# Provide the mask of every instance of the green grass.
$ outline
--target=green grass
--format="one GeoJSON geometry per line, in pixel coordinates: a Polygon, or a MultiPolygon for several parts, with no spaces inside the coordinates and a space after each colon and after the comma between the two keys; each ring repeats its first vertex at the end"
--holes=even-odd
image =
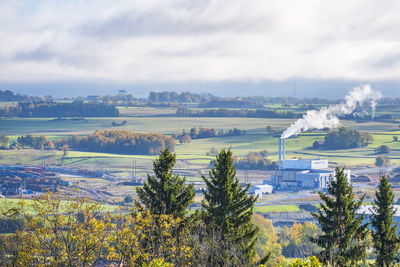
{"type": "MultiPolygon", "coordinates": [[[[269,159],[278,160],[278,144],[279,138],[264,134],[267,124],[275,130],[283,130],[295,121],[290,119],[236,118],[190,118],[168,117],[153,117],[165,114],[171,113],[172,109],[146,108],[139,108],[131,107],[126,110],[132,117],[108,118],[87,118],[83,120],[55,120],[51,118],[22,118],[0,119],[0,132],[9,135],[13,141],[20,135],[29,133],[38,135],[45,134],[52,140],[69,136],[73,134],[86,135],[90,134],[97,129],[125,129],[135,132],[159,132],[165,134],[181,133],[183,128],[188,130],[192,127],[209,127],[219,129],[230,129],[236,127],[246,131],[246,135],[240,136],[222,137],[192,140],[190,144],[176,145],[177,161],[177,168],[183,171],[191,167],[189,165],[206,167],[215,156],[207,154],[214,145],[217,149],[226,148],[231,148],[235,156],[244,156],[250,151],[268,150],[269,159]],[[112,121],[127,120],[127,124],[120,127],[111,127],[112,121]]],[[[287,158],[325,158],[329,160],[332,166],[357,166],[374,164],[376,155],[374,149],[383,144],[388,145],[391,150],[386,156],[390,156],[392,164],[400,164],[400,142],[393,142],[393,135],[400,135],[398,124],[377,122],[359,123],[344,120],[341,125],[354,129],[371,132],[375,141],[367,147],[342,150],[310,150],[314,141],[323,139],[325,133],[321,132],[300,134],[297,138],[286,139],[287,158]]],[[[63,165],[74,166],[79,165],[124,168],[131,168],[133,160],[137,160],[144,173],[151,168],[151,162],[155,156],[141,155],[127,155],[70,151],[63,165]]],[[[55,163],[60,164],[61,152],[46,152],[29,150],[16,152],[6,151],[0,151],[0,164],[14,164],[19,163],[29,165],[40,164],[40,157],[45,154],[52,155],[49,163],[55,163]]],[[[122,106],[120,109],[125,110],[122,106]]]]}
{"type": "Polygon", "coordinates": [[[281,212],[299,212],[300,210],[300,208],[296,205],[270,205],[266,206],[257,206],[254,208],[256,213],[264,213],[281,212]]]}
{"type": "MultiPolygon", "coordinates": [[[[31,199],[27,199],[9,198],[3,198],[5,199],[0,199],[0,209],[4,209],[15,208],[20,207],[20,204],[22,200],[25,204],[25,208],[27,213],[29,214],[33,214],[36,212],[35,211],[32,206],[35,200],[31,199]]],[[[119,210],[118,206],[106,204],[102,204],[101,203],[100,208],[102,212],[112,212],[117,211],[119,210]]],[[[62,201],[62,205],[63,203],[64,205],[68,202],[66,201],[62,201]]]]}

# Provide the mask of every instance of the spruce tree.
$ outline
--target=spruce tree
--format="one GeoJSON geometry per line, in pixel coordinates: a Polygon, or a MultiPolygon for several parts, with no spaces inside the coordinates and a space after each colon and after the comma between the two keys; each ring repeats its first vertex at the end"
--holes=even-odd
{"type": "MultiPolygon", "coordinates": [[[[242,189],[236,176],[236,169],[233,163],[233,156],[231,151],[223,149],[219,152],[214,162],[214,166],[209,173],[209,178],[202,177],[205,182],[207,187],[207,191],[203,191],[204,195],[204,199],[202,203],[204,214],[204,221],[208,227],[216,227],[222,235],[219,236],[223,248],[223,244],[232,244],[233,247],[227,248],[229,253],[223,252],[219,252],[218,259],[210,259],[209,263],[217,265],[238,265],[239,261],[235,263],[231,258],[233,249],[237,250],[240,258],[240,265],[250,264],[253,260],[255,256],[255,246],[257,239],[258,228],[253,225],[251,219],[256,198],[248,195],[249,185],[242,189]]],[[[215,228],[210,230],[215,232],[215,228]]]]}
{"type": "Polygon", "coordinates": [[[349,183],[343,169],[336,168],[335,178],[331,180],[328,186],[328,194],[320,192],[320,197],[323,202],[318,209],[318,213],[312,213],[312,216],[317,219],[322,229],[323,234],[319,236],[314,240],[323,250],[321,253],[321,260],[325,263],[329,263],[333,266],[355,266],[359,260],[365,260],[366,252],[368,245],[365,239],[368,233],[368,224],[363,224],[364,214],[357,215],[357,211],[360,207],[365,196],[362,196],[359,200],[355,200],[352,186],[349,183]]]}
{"type": "Polygon", "coordinates": [[[148,175],[148,180],[144,184],[142,188],[137,188],[137,192],[140,200],[151,213],[159,215],[162,214],[169,214],[178,217],[184,217],[184,216],[189,205],[193,202],[195,194],[193,184],[189,185],[185,185],[186,178],[178,175],[174,175],[172,170],[176,162],[176,157],[175,153],[170,153],[168,149],[164,149],[161,153],[153,162],[153,168],[155,176],[148,175]]]}
{"type": "Polygon", "coordinates": [[[386,176],[383,176],[380,180],[379,188],[375,195],[376,195],[372,209],[371,224],[373,228],[372,234],[374,243],[374,247],[377,253],[376,265],[384,267],[394,266],[396,261],[398,261],[396,255],[399,248],[399,238],[397,235],[397,223],[394,223],[393,218],[396,211],[394,207],[394,195],[386,176]]]}

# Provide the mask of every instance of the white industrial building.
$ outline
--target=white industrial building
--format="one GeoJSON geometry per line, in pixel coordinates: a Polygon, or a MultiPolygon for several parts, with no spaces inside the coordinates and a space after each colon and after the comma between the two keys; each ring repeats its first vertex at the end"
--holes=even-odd
{"type": "Polygon", "coordinates": [[[273,192],[273,188],[271,185],[267,184],[260,184],[262,185],[257,185],[251,186],[249,190],[249,194],[251,194],[259,198],[262,198],[263,194],[270,194],[273,192]]]}
{"type": "MultiPolygon", "coordinates": [[[[331,178],[335,176],[335,171],[328,169],[328,160],[314,159],[295,159],[285,160],[285,143],[284,139],[280,139],[279,148],[279,169],[271,176],[271,181],[274,186],[279,189],[319,189],[326,188],[331,178]]],[[[350,182],[350,171],[344,170],[349,182],[350,182]]]]}

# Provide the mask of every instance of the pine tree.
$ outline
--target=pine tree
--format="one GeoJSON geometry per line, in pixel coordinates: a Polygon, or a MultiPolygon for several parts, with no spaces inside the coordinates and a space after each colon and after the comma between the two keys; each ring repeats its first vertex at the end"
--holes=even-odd
{"type": "MultiPolygon", "coordinates": [[[[257,239],[258,228],[253,225],[251,219],[256,198],[248,195],[249,185],[246,188],[242,189],[236,176],[236,169],[233,163],[233,156],[231,151],[223,149],[219,152],[214,162],[214,166],[209,173],[210,178],[202,177],[205,182],[207,187],[207,191],[203,191],[204,197],[202,204],[204,212],[204,220],[207,226],[212,227],[217,227],[222,235],[220,235],[221,243],[225,244],[228,243],[235,247],[239,252],[241,259],[241,265],[247,264],[251,263],[255,255],[255,246],[257,239]]],[[[228,253],[224,252],[220,253],[214,264],[219,265],[224,265],[231,261],[231,265],[236,265],[228,257],[232,256],[233,247],[230,247],[228,253]]]]}
{"type": "Polygon", "coordinates": [[[320,207],[318,213],[312,213],[312,216],[317,219],[322,229],[323,234],[319,236],[314,240],[323,250],[321,253],[321,260],[325,263],[329,262],[333,266],[355,266],[359,260],[365,260],[367,245],[366,238],[368,234],[368,224],[363,224],[364,214],[357,216],[357,211],[360,207],[365,196],[362,196],[357,202],[354,198],[353,188],[348,182],[343,169],[336,168],[336,172],[335,179],[332,179],[328,186],[328,194],[320,192],[319,195],[323,202],[320,207]]]}
{"type": "Polygon", "coordinates": [[[374,242],[374,247],[378,255],[376,261],[377,265],[384,267],[394,266],[396,261],[398,261],[396,255],[399,248],[399,238],[397,235],[397,225],[393,221],[393,217],[396,211],[394,207],[394,195],[386,176],[383,176],[380,181],[379,188],[375,195],[376,195],[372,209],[371,224],[373,228],[372,234],[374,242]]]}
{"type": "Polygon", "coordinates": [[[186,180],[185,177],[173,174],[172,170],[176,162],[176,153],[170,153],[168,149],[164,149],[158,157],[153,161],[153,168],[155,176],[148,175],[148,180],[144,184],[142,188],[137,188],[137,192],[140,200],[152,214],[169,214],[178,217],[184,217],[184,216],[189,205],[193,202],[195,194],[193,184],[189,185],[185,184],[186,180]]]}

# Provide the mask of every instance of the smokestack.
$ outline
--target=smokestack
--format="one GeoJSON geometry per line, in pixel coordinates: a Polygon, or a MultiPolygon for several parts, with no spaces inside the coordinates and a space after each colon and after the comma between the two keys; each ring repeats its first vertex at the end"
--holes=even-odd
{"type": "Polygon", "coordinates": [[[282,168],[282,140],[280,137],[279,142],[279,160],[278,169],[281,170],[282,168]]]}
{"type": "Polygon", "coordinates": [[[319,110],[310,110],[283,132],[281,138],[285,139],[289,137],[314,128],[318,129],[338,127],[339,123],[339,116],[351,114],[358,115],[357,109],[361,108],[363,113],[367,114],[367,111],[362,108],[366,105],[370,105],[372,112],[372,118],[374,115],[377,100],[381,98],[382,96],[380,92],[372,90],[368,84],[361,87],[356,87],[345,96],[345,102],[338,104],[324,107],[319,110]]]}
{"type": "Polygon", "coordinates": [[[286,152],[285,143],[285,139],[282,139],[282,162],[281,166],[283,170],[284,169],[285,157],[286,152]]]}

